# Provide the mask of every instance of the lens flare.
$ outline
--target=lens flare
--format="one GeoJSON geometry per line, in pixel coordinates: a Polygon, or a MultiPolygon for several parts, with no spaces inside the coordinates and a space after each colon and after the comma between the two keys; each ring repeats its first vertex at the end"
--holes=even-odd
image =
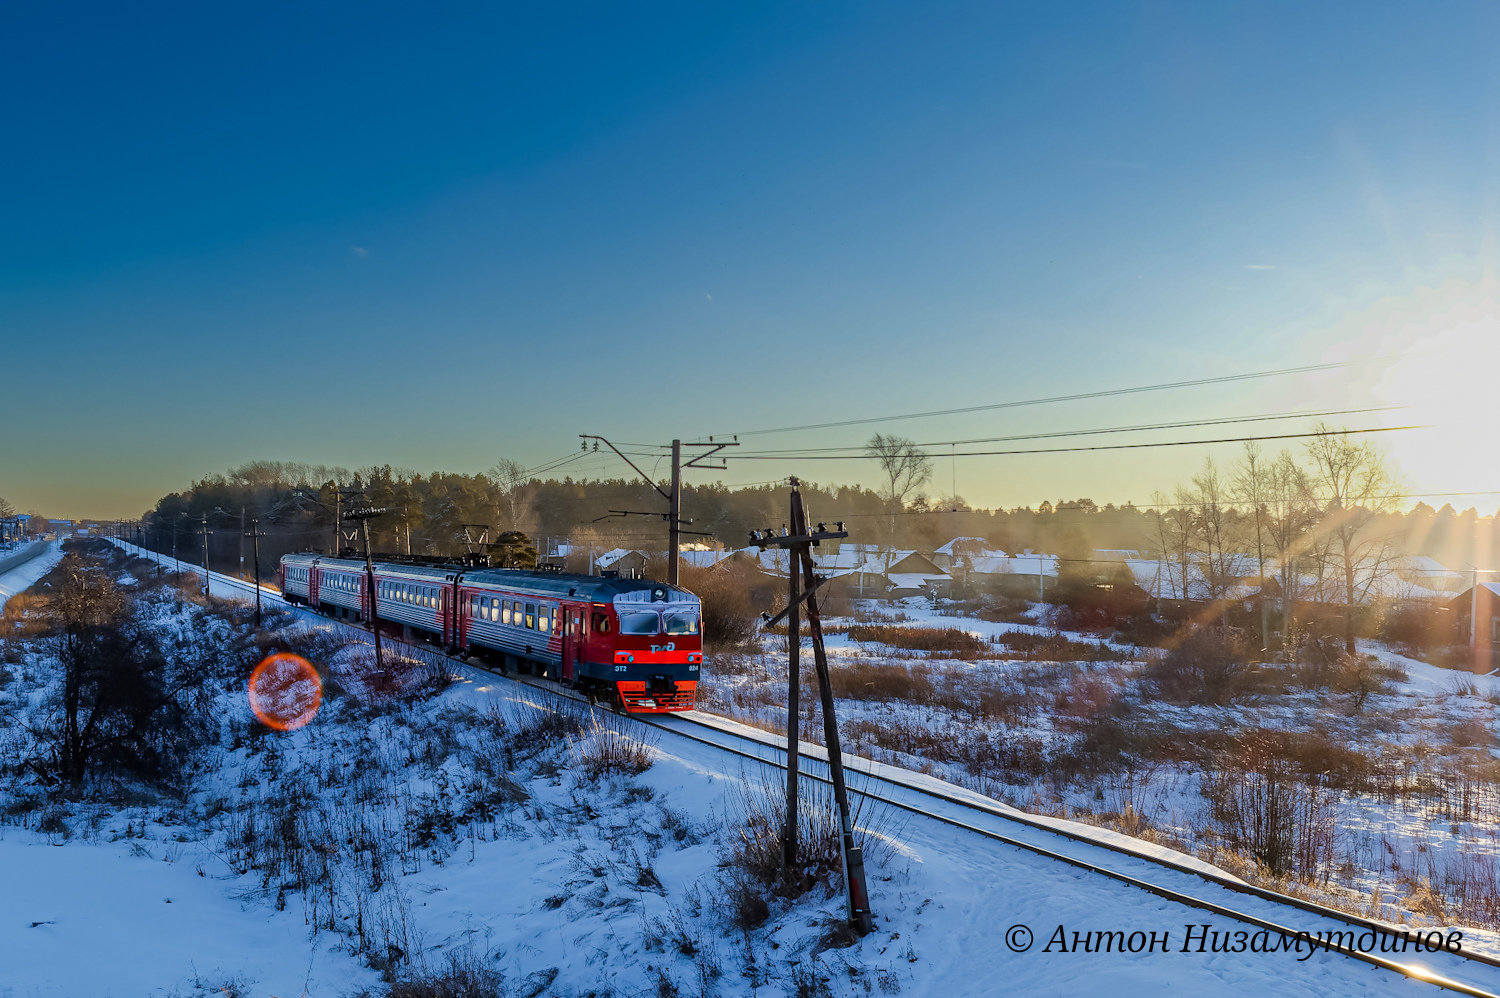
{"type": "Polygon", "coordinates": [[[265,658],[252,672],[248,687],[249,703],[257,718],[268,727],[281,731],[295,730],[311,722],[321,705],[322,691],[321,679],[313,666],[302,657],[289,653],[278,653],[265,658]]]}

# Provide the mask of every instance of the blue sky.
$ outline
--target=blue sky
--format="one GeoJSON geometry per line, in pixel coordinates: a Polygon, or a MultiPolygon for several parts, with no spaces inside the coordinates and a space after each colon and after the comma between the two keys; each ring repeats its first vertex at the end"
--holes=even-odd
{"type": "MultiPolygon", "coordinates": [[[[804,5],[357,5],[11,6],[0,46],[0,233],[0,414],[0,496],[53,515],[130,516],[192,477],[257,458],[477,472],[504,455],[534,466],[575,449],[580,431],[645,442],[1347,360],[1333,373],[879,427],[924,441],[1310,409],[1404,404],[1400,414],[1348,419],[1430,423],[1435,428],[1389,438],[1415,492],[1500,489],[1495,461],[1443,444],[1479,415],[1496,359],[1497,10],[1483,5],[862,4],[804,5]],[[375,419],[371,397],[397,407],[375,419]]],[[[1075,495],[1141,501],[1192,472],[1210,448],[1116,454],[966,460],[938,472],[934,490],[1007,506],[1075,495]]],[[[868,465],[737,461],[721,477],[734,484],[796,473],[817,480],[873,481],[868,465]]],[[[774,446],[857,445],[873,426],[766,438],[774,446]]],[[[566,470],[595,475],[618,468],[590,458],[566,470]]],[[[1494,509],[1496,494],[1454,504],[1494,509]]]]}

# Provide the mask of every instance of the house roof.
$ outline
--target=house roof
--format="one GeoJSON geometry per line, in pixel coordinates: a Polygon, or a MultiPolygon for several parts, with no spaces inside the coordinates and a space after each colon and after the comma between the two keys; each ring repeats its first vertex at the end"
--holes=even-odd
{"type": "Polygon", "coordinates": [[[972,542],[979,545],[979,552],[986,555],[999,555],[1003,556],[1005,552],[995,549],[988,548],[986,539],[981,537],[966,536],[955,538],[935,549],[934,553],[951,556],[954,554],[954,546],[966,542],[972,542]]]}
{"type": "Polygon", "coordinates": [[[890,573],[887,577],[894,588],[898,589],[921,589],[933,582],[946,581],[951,581],[951,577],[944,573],[935,574],[929,573],[890,573]]]}
{"type": "Polygon", "coordinates": [[[1038,575],[1039,569],[1042,575],[1055,577],[1057,573],[1057,557],[1048,555],[1034,556],[1015,556],[994,555],[974,557],[970,563],[970,569],[974,574],[987,575],[1038,575]]]}

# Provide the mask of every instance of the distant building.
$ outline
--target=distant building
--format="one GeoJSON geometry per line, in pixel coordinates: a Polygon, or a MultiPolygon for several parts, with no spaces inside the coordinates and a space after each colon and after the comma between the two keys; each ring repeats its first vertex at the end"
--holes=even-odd
{"type": "Polygon", "coordinates": [[[1487,582],[1471,588],[1451,600],[1447,605],[1452,611],[1461,633],[1468,639],[1474,654],[1473,669],[1480,672],[1490,672],[1495,666],[1494,649],[1500,642],[1500,582],[1487,582]],[[1477,634],[1473,623],[1478,620],[1477,634]]]}

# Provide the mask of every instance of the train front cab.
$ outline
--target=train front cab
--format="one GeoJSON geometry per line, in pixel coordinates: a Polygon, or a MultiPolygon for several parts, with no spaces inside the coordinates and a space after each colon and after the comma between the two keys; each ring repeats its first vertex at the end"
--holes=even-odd
{"type": "Polygon", "coordinates": [[[589,609],[586,648],[575,666],[577,684],[598,695],[601,691],[628,712],[661,713],[693,709],[702,662],[700,607],[696,602],[594,604],[589,609]]]}

